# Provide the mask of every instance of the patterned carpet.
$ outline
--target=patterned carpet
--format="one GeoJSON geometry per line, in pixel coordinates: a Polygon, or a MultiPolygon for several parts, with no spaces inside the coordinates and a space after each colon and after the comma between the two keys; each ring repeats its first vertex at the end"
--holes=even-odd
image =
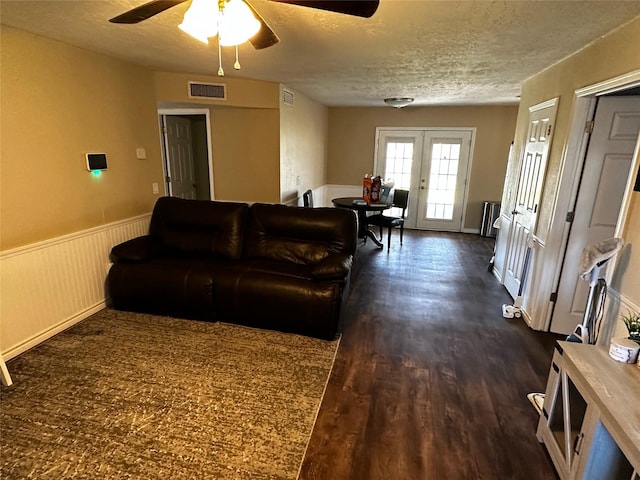
{"type": "Polygon", "coordinates": [[[153,480],[206,479],[296,479],[339,343],[218,323],[207,323],[105,309],[8,363],[15,386],[2,388],[0,410],[0,479],[136,479],[153,480]]]}

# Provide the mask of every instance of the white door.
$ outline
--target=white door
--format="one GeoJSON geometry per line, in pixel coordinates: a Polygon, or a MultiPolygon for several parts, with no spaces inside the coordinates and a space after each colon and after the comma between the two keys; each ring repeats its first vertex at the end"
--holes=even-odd
{"type": "Polygon", "coordinates": [[[196,185],[193,152],[193,144],[191,126],[191,120],[172,115],[163,115],[162,118],[164,127],[163,131],[164,135],[166,159],[167,179],[168,190],[170,196],[188,199],[196,199],[196,185]]]}
{"type": "Polygon", "coordinates": [[[426,132],[424,143],[425,145],[421,170],[418,197],[417,219],[416,227],[422,229],[445,231],[461,231],[465,193],[466,189],[471,142],[471,131],[460,131],[458,132],[426,132]]]}
{"type": "Polygon", "coordinates": [[[405,227],[439,230],[456,231],[461,230],[469,163],[472,131],[468,129],[464,130],[439,130],[429,129],[395,130],[378,129],[375,172],[385,179],[393,179],[396,188],[410,190],[409,203],[405,221],[405,227]]]}
{"type": "Polygon", "coordinates": [[[628,181],[633,154],[640,129],[640,96],[623,96],[621,97],[603,97],[598,100],[593,129],[585,159],[581,181],[574,211],[574,217],[568,241],[560,279],[557,291],[557,299],[552,318],[552,330],[559,332],[570,332],[577,324],[582,323],[589,290],[587,283],[579,278],[579,263],[584,247],[614,236],[624,192],[628,181]]]}
{"type": "Polygon", "coordinates": [[[530,107],[528,134],[527,141],[520,171],[517,191],[511,220],[506,252],[505,271],[503,281],[506,288],[514,299],[518,296],[523,277],[523,270],[528,246],[535,228],[538,206],[542,190],[548,155],[553,133],[553,127],[557,106],[557,99],[530,107]]]}

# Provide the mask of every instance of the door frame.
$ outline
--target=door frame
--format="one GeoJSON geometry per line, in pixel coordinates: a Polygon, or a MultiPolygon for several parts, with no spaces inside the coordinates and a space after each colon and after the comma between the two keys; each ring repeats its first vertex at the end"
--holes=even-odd
{"type": "MultiPolygon", "coordinates": [[[[458,131],[470,132],[471,134],[469,149],[469,157],[467,166],[466,177],[462,202],[462,212],[461,227],[460,231],[464,233],[479,233],[474,229],[465,229],[465,225],[470,185],[472,167],[473,163],[476,134],[476,127],[399,127],[395,127],[376,127],[375,135],[374,154],[373,162],[374,168],[374,174],[378,174],[378,161],[379,139],[381,131],[429,132],[458,131]]],[[[410,195],[410,202],[415,201],[416,208],[414,208],[416,219],[409,219],[405,224],[415,225],[417,219],[417,195],[410,195]]],[[[424,143],[425,135],[423,135],[422,155],[425,156],[424,143]]],[[[414,190],[420,186],[418,181],[417,186],[414,190]]],[[[421,157],[420,162],[424,160],[421,157]]]]}
{"type": "MultiPolygon", "coordinates": [[[[208,166],[209,186],[210,200],[215,200],[214,187],[213,162],[210,110],[205,108],[162,108],[157,110],[158,114],[162,159],[162,167],[166,178],[167,167],[167,162],[166,153],[164,145],[164,137],[162,130],[161,117],[164,115],[168,116],[199,115],[205,115],[208,166]]],[[[167,182],[165,177],[165,195],[167,195],[167,182]]]]}
{"type": "MultiPolygon", "coordinates": [[[[640,86],[640,69],[635,71],[575,90],[567,140],[562,153],[559,176],[542,266],[539,283],[545,291],[540,293],[538,298],[550,298],[552,293],[556,290],[560,280],[562,263],[569,239],[570,225],[565,218],[575,204],[579,189],[580,173],[585,160],[590,135],[585,129],[586,123],[593,119],[598,96],[613,93],[640,86]]],[[[541,312],[544,314],[532,320],[531,327],[537,330],[551,330],[554,303],[549,299],[541,312]]],[[[629,181],[623,199],[623,205],[617,222],[616,235],[620,235],[624,228],[633,183],[629,181]]],[[[632,161],[631,177],[638,167],[637,153],[632,161]]],[[[610,284],[613,268],[606,271],[606,281],[610,284]]]]}

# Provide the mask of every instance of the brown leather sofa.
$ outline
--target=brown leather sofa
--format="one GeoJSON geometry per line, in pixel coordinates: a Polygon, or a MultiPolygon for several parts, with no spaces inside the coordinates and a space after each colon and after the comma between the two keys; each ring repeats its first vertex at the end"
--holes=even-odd
{"type": "Polygon", "coordinates": [[[107,288],[113,307],[117,309],[212,321],[219,320],[251,326],[297,333],[332,340],[337,331],[342,303],[346,294],[354,255],[356,250],[357,221],[353,211],[331,208],[300,208],[281,205],[232,203],[161,197],[155,205],[148,234],[115,246],[111,253],[113,264],[107,277],[107,288]]]}

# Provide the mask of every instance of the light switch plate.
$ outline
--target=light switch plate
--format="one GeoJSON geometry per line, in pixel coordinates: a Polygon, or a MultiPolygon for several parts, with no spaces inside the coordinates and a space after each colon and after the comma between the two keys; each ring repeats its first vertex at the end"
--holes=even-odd
{"type": "Polygon", "coordinates": [[[145,148],[137,148],[136,151],[136,155],[137,159],[146,159],[146,152],[145,148]]]}

